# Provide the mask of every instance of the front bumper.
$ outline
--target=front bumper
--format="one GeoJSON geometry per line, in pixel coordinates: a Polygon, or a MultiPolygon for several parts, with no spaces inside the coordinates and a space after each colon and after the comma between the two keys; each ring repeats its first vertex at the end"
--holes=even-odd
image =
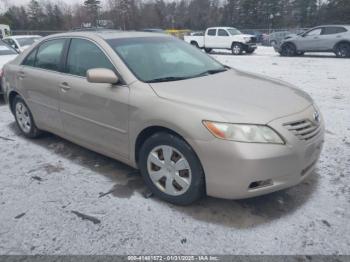
{"type": "Polygon", "coordinates": [[[282,125],[285,123],[305,119],[305,115],[311,115],[315,112],[313,106],[301,113],[276,120],[268,124],[282,135],[286,141],[286,145],[260,144],[242,143],[226,141],[217,139],[210,141],[190,141],[201,161],[205,173],[207,194],[210,196],[228,199],[240,199],[253,197],[270,193],[294,186],[300,183],[313,173],[321,153],[324,141],[324,123],[322,118],[318,135],[309,141],[302,141],[282,125]]]}
{"type": "Polygon", "coordinates": [[[257,49],[257,44],[255,43],[247,43],[243,45],[244,47],[244,51],[248,51],[257,49]]]}

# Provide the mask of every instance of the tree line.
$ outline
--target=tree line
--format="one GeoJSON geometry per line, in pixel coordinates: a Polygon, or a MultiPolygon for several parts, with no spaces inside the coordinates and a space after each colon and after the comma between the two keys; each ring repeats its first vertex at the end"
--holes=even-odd
{"type": "Polygon", "coordinates": [[[13,30],[68,30],[86,25],[97,26],[102,25],[117,29],[130,30],[135,30],[144,28],[183,29],[201,30],[211,26],[232,26],[245,29],[310,27],[322,24],[350,24],[350,0],[344,0],[175,0],[171,1],[159,0],[107,0],[102,9],[101,0],[85,0],[83,4],[70,5],[51,0],[31,0],[27,5],[11,6],[0,16],[0,23],[9,24],[13,30]]]}

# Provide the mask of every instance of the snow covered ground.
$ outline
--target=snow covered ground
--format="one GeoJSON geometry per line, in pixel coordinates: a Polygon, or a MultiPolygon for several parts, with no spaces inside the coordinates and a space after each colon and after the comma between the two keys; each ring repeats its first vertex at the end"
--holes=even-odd
{"type": "Polygon", "coordinates": [[[276,55],[271,48],[260,47],[256,54],[236,57],[223,53],[217,53],[212,55],[227,65],[289,81],[311,94],[325,116],[327,127],[325,148],[316,172],[312,177],[297,187],[270,195],[253,199],[238,201],[230,201],[208,198],[191,207],[176,207],[147,196],[143,181],[134,170],[118,162],[92,152],[52,135],[48,135],[38,140],[28,140],[21,137],[7,106],[0,104],[0,254],[215,254],[350,254],[350,60],[337,59],[329,55],[318,55],[290,58],[282,58],[276,55]],[[82,220],[82,213],[95,219],[82,220]]]}

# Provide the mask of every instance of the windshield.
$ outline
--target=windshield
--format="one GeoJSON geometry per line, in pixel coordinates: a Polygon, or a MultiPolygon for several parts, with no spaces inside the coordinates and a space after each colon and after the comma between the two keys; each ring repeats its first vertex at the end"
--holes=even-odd
{"type": "Polygon", "coordinates": [[[17,53],[17,52],[6,45],[5,45],[1,43],[0,44],[0,55],[16,55],[17,53]]]}
{"type": "Polygon", "coordinates": [[[238,29],[234,28],[230,28],[226,30],[232,35],[238,35],[242,34],[238,29]]]}
{"type": "Polygon", "coordinates": [[[29,38],[16,38],[16,39],[20,46],[28,46],[32,45],[35,41],[39,39],[41,37],[31,37],[29,38]]]}
{"type": "Polygon", "coordinates": [[[203,76],[204,75],[218,73],[226,70],[224,66],[202,52],[186,43],[177,39],[169,37],[141,37],[137,38],[117,39],[106,40],[109,44],[121,58],[138,79],[144,82],[160,82],[173,81],[203,76]]]}

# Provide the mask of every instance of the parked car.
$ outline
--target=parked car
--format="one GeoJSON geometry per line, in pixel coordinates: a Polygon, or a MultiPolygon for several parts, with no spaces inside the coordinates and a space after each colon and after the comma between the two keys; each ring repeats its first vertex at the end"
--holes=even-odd
{"type": "Polygon", "coordinates": [[[331,25],[327,26],[322,26],[316,27],[301,34],[289,37],[288,37],[279,45],[275,46],[275,50],[283,56],[289,56],[302,55],[306,52],[330,52],[335,53],[337,57],[345,58],[346,57],[350,57],[350,25],[331,25]]]}
{"type": "Polygon", "coordinates": [[[29,47],[36,41],[37,41],[42,38],[40,35],[15,35],[17,36],[12,36],[4,37],[3,40],[5,42],[9,45],[11,46],[19,52],[22,52],[29,47]]]}
{"type": "Polygon", "coordinates": [[[14,61],[5,66],[6,99],[23,135],[29,138],[38,137],[42,131],[49,131],[90,149],[114,158],[139,169],[146,183],[156,196],[175,204],[188,205],[206,194],[215,197],[231,199],[247,198],[273,192],[296,185],[311,175],[319,158],[324,140],[324,122],[320,112],[308,94],[284,82],[228,68],[199,50],[176,38],[164,34],[129,32],[121,33],[80,33],[76,32],[50,36],[37,43],[14,61]]]}
{"type": "Polygon", "coordinates": [[[294,34],[292,32],[288,31],[281,31],[277,32],[274,32],[269,35],[268,40],[270,46],[279,46],[286,37],[290,36],[294,36],[294,34]]]}
{"type": "Polygon", "coordinates": [[[15,59],[18,54],[16,50],[13,49],[4,42],[1,39],[0,41],[0,97],[3,93],[3,91],[1,83],[2,81],[3,70],[3,66],[10,61],[14,59],[15,59]]]}
{"type": "Polygon", "coordinates": [[[262,43],[263,39],[265,34],[259,31],[253,30],[251,30],[247,29],[249,30],[244,30],[244,32],[242,33],[252,35],[257,39],[257,43],[262,43]]]}
{"type": "Polygon", "coordinates": [[[256,50],[257,46],[257,40],[255,36],[242,34],[240,31],[235,28],[227,27],[216,27],[214,28],[208,28],[206,31],[204,36],[185,36],[184,39],[185,41],[198,48],[204,49],[208,54],[214,49],[224,49],[231,50],[234,55],[240,55],[244,52],[251,54],[256,50]]]}

